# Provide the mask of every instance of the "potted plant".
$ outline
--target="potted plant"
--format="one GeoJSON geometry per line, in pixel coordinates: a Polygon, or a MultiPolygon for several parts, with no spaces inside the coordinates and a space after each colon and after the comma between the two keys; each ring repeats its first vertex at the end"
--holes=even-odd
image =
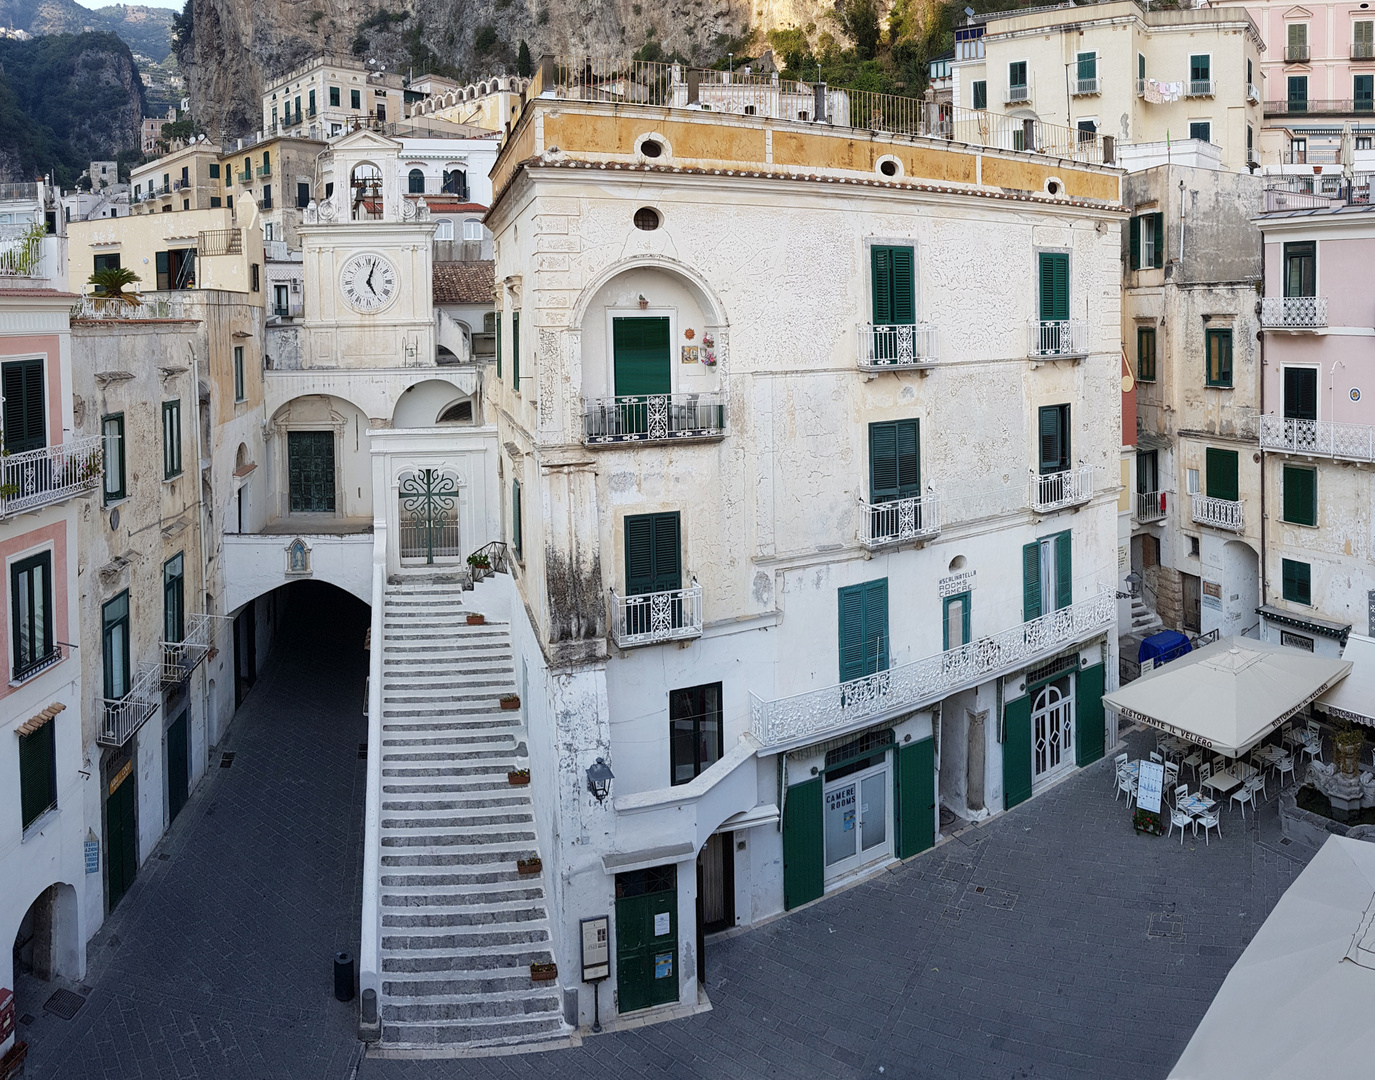
{"type": "Polygon", "coordinates": [[[485,615],[481,613],[469,613],[466,620],[468,626],[477,626],[484,625],[485,621],[485,615]]]}
{"type": "Polygon", "coordinates": [[[504,694],[499,698],[500,708],[504,711],[512,711],[518,709],[520,705],[520,699],[518,695],[514,694],[504,694]]]}
{"type": "Polygon", "coordinates": [[[542,860],[537,856],[517,860],[517,866],[518,874],[524,876],[529,876],[541,873],[542,869],[542,860]]]}
{"type": "Polygon", "coordinates": [[[1161,815],[1138,807],[1134,813],[1133,820],[1133,825],[1137,832],[1143,832],[1158,836],[1165,834],[1165,828],[1161,815]]]}
{"type": "Polygon", "coordinates": [[[490,568],[490,560],[488,555],[484,553],[475,553],[467,556],[467,562],[470,567],[486,570],[490,568]]]}
{"type": "Polygon", "coordinates": [[[530,963],[530,974],[532,982],[551,982],[557,977],[557,965],[553,963],[530,963]]]}
{"type": "Polygon", "coordinates": [[[530,773],[528,768],[524,769],[517,769],[508,771],[508,781],[511,786],[527,786],[530,782],[530,773]]]}

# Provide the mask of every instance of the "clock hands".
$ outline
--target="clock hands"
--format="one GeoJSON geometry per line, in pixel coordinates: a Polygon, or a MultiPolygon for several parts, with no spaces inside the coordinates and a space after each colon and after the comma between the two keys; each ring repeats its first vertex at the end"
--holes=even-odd
{"type": "Polygon", "coordinates": [[[376,269],[376,262],[375,260],[370,263],[368,277],[367,275],[366,283],[369,289],[375,297],[377,295],[376,290],[372,284],[372,279],[376,269]]]}

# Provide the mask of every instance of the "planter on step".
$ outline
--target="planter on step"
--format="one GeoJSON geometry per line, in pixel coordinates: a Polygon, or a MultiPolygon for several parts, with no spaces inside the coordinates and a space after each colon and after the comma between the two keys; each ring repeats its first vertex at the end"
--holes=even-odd
{"type": "Polygon", "coordinates": [[[526,876],[538,874],[542,871],[542,863],[541,859],[537,857],[525,859],[517,859],[517,866],[518,874],[526,876]]]}
{"type": "Polygon", "coordinates": [[[485,615],[478,613],[471,613],[466,616],[467,625],[474,626],[485,624],[485,615]]]}
{"type": "Polygon", "coordinates": [[[530,782],[530,774],[528,769],[521,769],[508,771],[508,781],[511,786],[527,786],[530,782]]]}
{"type": "Polygon", "coordinates": [[[518,709],[520,705],[520,699],[518,695],[512,694],[501,695],[499,700],[501,709],[506,711],[510,711],[518,709]]]}
{"type": "Polygon", "coordinates": [[[553,963],[531,963],[530,968],[530,977],[533,982],[551,982],[557,978],[557,965],[553,963]]]}

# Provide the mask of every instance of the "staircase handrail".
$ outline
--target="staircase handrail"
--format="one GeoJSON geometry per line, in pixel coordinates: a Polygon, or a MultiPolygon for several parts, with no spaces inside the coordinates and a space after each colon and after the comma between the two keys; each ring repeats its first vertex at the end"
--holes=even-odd
{"type": "Polygon", "coordinates": [[[501,541],[491,541],[476,550],[467,557],[467,563],[470,568],[475,583],[493,574],[510,572],[509,550],[507,544],[501,541]]]}
{"type": "MultiPolygon", "coordinates": [[[[373,560],[372,601],[369,646],[369,671],[367,696],[368,750],[367,754],[360,948],[359,952],[360,998],[365,998],[366,991],[373,990],[372,1007],[380,1010],[381,990],[380,830],[381,826],[382,697],[384,638],[383,618],[386,586],[386,527],[383,521],[375,524],[373,560]]],[[[367,1001],[360,1001],[361,1027],[374,1026],[380,1031],[380,1014],[372,1019],[367,1016],[367,1001]]]]}

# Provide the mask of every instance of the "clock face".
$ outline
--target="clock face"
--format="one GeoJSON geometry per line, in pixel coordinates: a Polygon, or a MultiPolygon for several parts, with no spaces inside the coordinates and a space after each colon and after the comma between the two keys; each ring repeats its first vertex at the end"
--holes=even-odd
{"type": "Polygon", "coordinates": [[[397,277],[394,269],[388,260],[378,254],[362,253],[350,257],[340,272],[340,288],[345,302],[355,310],[366,313],[379,311],[393,300],[397,292],[397,277]]]}

